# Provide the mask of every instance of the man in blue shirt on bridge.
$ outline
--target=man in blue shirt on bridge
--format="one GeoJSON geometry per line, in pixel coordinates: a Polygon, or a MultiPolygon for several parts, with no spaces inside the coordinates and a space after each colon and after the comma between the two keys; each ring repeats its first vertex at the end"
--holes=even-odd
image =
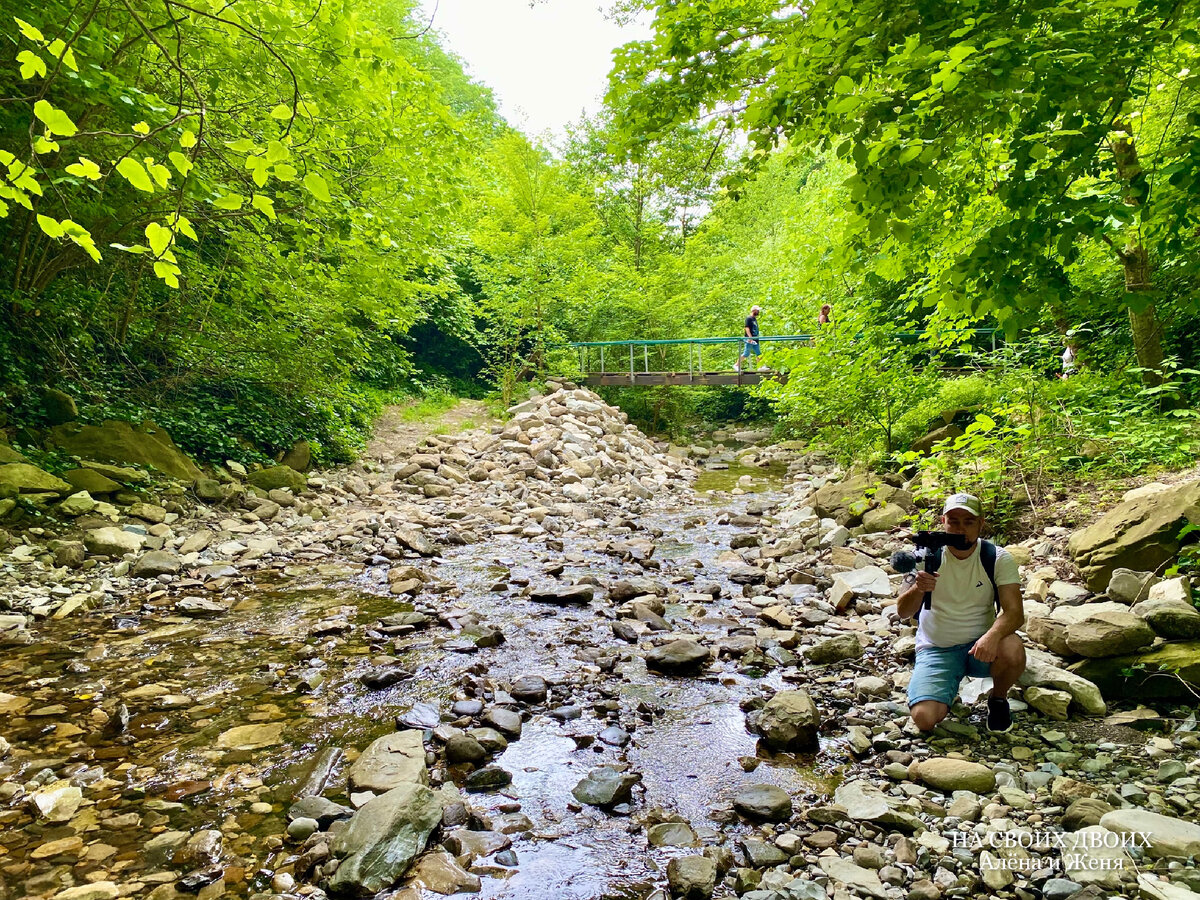
{"type": "Polygon", "coordinates": [[[744,338],[741,353],[735,365],[735,371],[741,373],[743,360],[747,359],[752,355],[756,356],[760,354],[759,341],[759,331],[757,318],[762,308],[754,304],[751,309],[750,314],[745,320],[744,331],[744,338]]]}

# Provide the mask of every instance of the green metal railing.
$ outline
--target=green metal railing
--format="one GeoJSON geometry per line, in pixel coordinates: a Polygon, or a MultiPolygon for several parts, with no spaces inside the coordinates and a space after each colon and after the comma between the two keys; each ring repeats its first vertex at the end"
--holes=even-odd
{"type": "MultiPolygon", "coordinates": [[[[628,350],[628,372],[631,377],[636,373],[635,349],[642,348],[643,373],[650,373],[651,351],[655,354],[656,371],[682,372],[686,369],[689,375],[704,371],[703,352],[705,347],[734,344],[740,347],[747,338],[734,336],[679,339],[659,339],[576,342],[559,345],[579,350],[580,357],[580,371],[586,373],[593,372],[588,366],[593,348],[599,351],[599,374],[608,374],[612,355],[626,356],[623,350],[617,350],[606,359],[606,349],[623,348],[628,350]],[[680,367],[680,354],[669,352],[675,348],[687,348],[686,367],[680,367]]],[[[756,339],[760,344],[771,342],[812,344],[816,335],[812,334],[761,336],[756,339]]],[[[994,328],[938,330],[937,334],[956,334],[991,335],[992,350],[996,350],[996,334],[1001,330],[994,328]]],[[[896,332],[894,336],[900,338],[917,338],[929,332],[925,329],[907,332],[896,332]]],[[[612,375],[625,371],[624,364],[619,368],[611,368],[612,375]]]]}

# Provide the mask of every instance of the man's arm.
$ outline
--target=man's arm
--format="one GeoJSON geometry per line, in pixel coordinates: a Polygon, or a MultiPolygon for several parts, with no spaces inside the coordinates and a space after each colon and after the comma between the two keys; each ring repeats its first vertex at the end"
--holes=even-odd
{"type": "Polygon", "coordinates": [[[970,652],[980,661],[989,663],[995,661],[1000,641],[1012,634],[1022,627],[1025,621],[1020,585],[1016,584],[999,585],[997,589],[1001,610],[992,627],[975,643],[970,652]]]}
{"type": "Polygon", "coordinates": [[[925,592],[931,592],[936,585],[937,575],[922,571],[918,571],[914,582],[905,588],[897,598],[897,612],[901,620],[910,619],[919,611],[925,592]]]}

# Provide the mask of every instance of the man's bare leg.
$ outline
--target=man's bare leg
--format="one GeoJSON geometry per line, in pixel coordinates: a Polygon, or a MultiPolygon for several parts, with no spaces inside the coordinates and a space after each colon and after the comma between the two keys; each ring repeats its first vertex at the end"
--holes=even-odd
{"type": "Polygon", "coordinates": [[[921,731],[930,731],[941,721],[946,717],[950,709],[948,705],[935,700],[923,700],[913,705],[910,709],[910,713],[912,720],[921,731]]]}
{"type": "Polygon", "coordinates": [[[1024,646],[1020,638],[1013,633],[1004,637],[1000,643],[996,660],[991,664],[990,671],[993,682],[991,697],[995,699],[1005,699],[1009,691],[1019,678],[1026,668],[1026,655],[1024,646]]]}

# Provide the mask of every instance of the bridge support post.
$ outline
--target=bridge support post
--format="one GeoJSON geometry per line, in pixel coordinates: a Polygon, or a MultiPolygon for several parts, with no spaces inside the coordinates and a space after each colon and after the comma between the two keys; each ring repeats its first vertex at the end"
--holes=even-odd
{"type": "Polygon", "coordinates": [[[600,355],[601,375],[605,374],[605,367],[604,348],[602,345],[600,348],[600,355]]]}

